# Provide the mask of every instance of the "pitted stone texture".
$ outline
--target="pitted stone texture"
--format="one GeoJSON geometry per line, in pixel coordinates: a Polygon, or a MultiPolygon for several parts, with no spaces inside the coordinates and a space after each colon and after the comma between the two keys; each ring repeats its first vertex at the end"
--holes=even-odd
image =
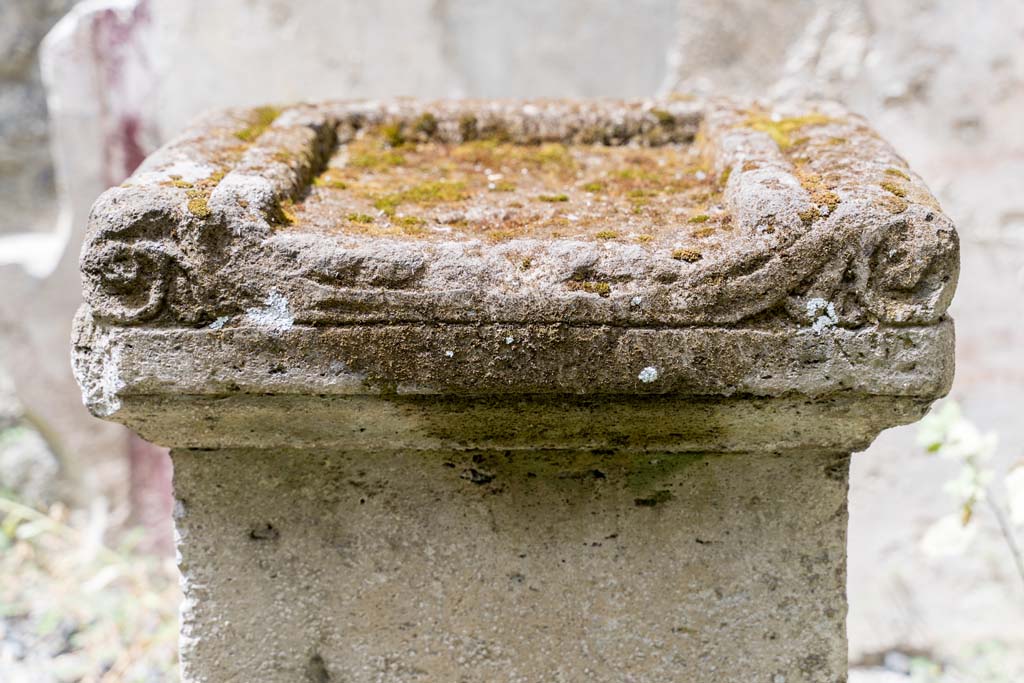
{"type": "Polygon", "coordinates": [[[197,683],[242,680],[289,683],[297,680],[510,682],[571,681],[658,683],[780,680],[831,683],[845,678],[844,602],[847,456],[813,451],[750,455],[628,455],[588,452],[509,453],[500,451],[382,452],[231,450],[174,452],[181,559],[186,598],[183,616],[182,669],[185,679],[197,683]]]}

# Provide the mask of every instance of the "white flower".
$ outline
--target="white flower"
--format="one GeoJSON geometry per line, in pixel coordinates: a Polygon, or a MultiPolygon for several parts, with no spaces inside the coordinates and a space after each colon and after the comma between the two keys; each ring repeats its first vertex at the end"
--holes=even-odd
{"type": "Polygon", "coordinates": [[[951,426],[961,419],[961,412],[958,404],[953,401],[947,401],[942,406],[932,410],[920,422],[917,437],[917,444],[931,452],[937,452],[941,447],[951,426]]]}
{"type": "Polygon", "coordinates": [[[1012,522],[1016,525],[1020,526],[1024,526],[1024,463],[1020,463],[1012,469],[1006,477],[1005,482],[1008,495],[1008,503],[1012,522]]]}
{"type": "Polygon", "coordinates": [[[977,534],[977,526],[973,524],[964,524],[960,513],[952,513],[941,518],[931,525],[922,538],[920,544],[921,549],[927,556],[935,558],[963,555],[977,534]]]}
{"type": "Polygon", "coordinates": [[[967,466],[961,468],[956,478],[949,480],[944,486],[944,490],[959,501],[965,503],[985,500],[987,487],[994,477],[994,473],[990,470],[967,466]]]}
{"type": "Polygon", "coordinates": [[[954,460],[966,460],[972,458],[980,462],[989,460],[995,452],[998,441],[997,435],[993,432],[984,435],[969,421],[960,419],[949,428],[944,443],[939,451],[940,456],[954,460]]]}

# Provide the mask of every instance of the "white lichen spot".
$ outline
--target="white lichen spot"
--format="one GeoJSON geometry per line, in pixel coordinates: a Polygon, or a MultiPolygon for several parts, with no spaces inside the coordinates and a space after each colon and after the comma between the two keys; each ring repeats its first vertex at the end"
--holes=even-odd
{"type": "Polygon", "coordinates": [[[659,373],[658,369],[652,366],[649,366],[642,369],[638,376],[639,380],[644,383],[650,383],[655,381],[659,378],[659,373]]]}
{"type": "Polygon", "coordinates": [[[222,329],[226,323],[230,320],[230,316],[221,316],[207,326],[209,329],[216,330],[222,329]]]}
{"type": "Polygon", "coordinates": [[[284,332],[290,330],[294,325],[294,319],[291,313],[287,299],[274,288],[267,296],[264,307],[256,307],[246,310],[246,321],[255,326],[271,332],[284,332]]]}
{"type": "Polygon", "coordinates": [[[700,170],[695,173],[695,177],[698,181],[702,181],[706,179],[708,174],[704,171],[700,170]]]}
{"type": "Polygon", "coordinates": [[[448,358],[453,358],[454,356],[454,351],[452,350],[445,350],[444,355],[448,358]]]}
{"type": "Polygon", "coordinates": [[[512,345],[515,341],[513,336],[507,336],[505,339],[505,343],[508,345],[512,345]]]}
{"type": "Polygon", "coordinates": [[[630,306],[636,308],[641,306],[643,300],[641,296],[638,295],[633,297],[630,301],[630,306]]]}
{"type": "Polygon", "coordinates": [[[834,326],[838,323],[838,317],[833,303],[819,297],[815,297],[807,301],[806,308],[807,317],[812,320],[812,330],[818,335],[827,328],[834,326]]]}

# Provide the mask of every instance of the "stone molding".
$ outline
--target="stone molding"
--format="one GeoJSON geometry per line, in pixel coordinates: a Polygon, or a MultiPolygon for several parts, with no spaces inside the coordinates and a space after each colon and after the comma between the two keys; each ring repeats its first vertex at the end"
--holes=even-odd
{"type": "Polygon", "coordinates": [[[728,102],[646,102],[619,104],[459,104],[368,103],[303,106],[283,110],[252,143],[238,140],[260,113],[240,111],[207,118],[151,157],[126,183],[105,193],[94,206],[82,259],[87,301],[98,319],[118,324],[206,325],[259,306],[276,293],[287,299],[294,323],[320,326],[405,321],[598,324],[669,327],[734,325],[765,315],[813,324],[826,311],[839,327],[857,328],[875,324],[933,324],[943,316],[955,289],[958,247],[954,229],[920,179],[861,119],[829,104],[771,110],[728,102]],[[647,145],[694,140],[723,182],[722,202],[733,228],[702,240],[702,259],[696,264],[673,259],[671,245],[644,246],[614,242],[514,239],[491,245],[482,239],[435,241],[322,235],[279,229],[281,205],[303,197],[329,157],[358,128],[387,121],[411,123],[428,111],[437,120],[435,137],[451,142],[500,133],[517,142],[555,141],[647,145]],[[571,289],[581,275],[613,283],[606,297],[571,289]],[[800,146],[776,144],[790,121],[815,121],[791,134],[800,146]],[[508,255],[527,255],[536,266],[525,275],[508,255]]]}

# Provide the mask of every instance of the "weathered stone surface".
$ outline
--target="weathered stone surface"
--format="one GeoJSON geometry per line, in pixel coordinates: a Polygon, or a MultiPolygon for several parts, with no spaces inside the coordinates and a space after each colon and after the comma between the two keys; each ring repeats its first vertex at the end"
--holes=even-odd
{"type": "Polygon", "coordinates": [[[75,323],[74,367],[89,409],[175,449],[182,563],[186,584],[183,669],[189,682],[231,678],[393,680],[792,680],[832,682],[845,676],[845,494],[848,457],[886,427],[914,421],[952,378],[952,324],[944,314],[957,283],[957,235],[921,182],[861,120],[829,104],[777,107],[679,99],[653,102],[344,103],[224,112],[206,118],[145,162],[126,183],[105,193],[94,207],[82,258],[86,302],[75,323]]]}
{"type": "Polygon", "coordinates": [[[190,681],[517,681],[798,681],[834,683],[845,673],[845,606],[836,598],[844,592],[847,455],[815,451],[727,455],[558,451],[297,451],[275,450],[174,451],[182,570],[189,585],[182,635],[183,676],[190,681]]]}

